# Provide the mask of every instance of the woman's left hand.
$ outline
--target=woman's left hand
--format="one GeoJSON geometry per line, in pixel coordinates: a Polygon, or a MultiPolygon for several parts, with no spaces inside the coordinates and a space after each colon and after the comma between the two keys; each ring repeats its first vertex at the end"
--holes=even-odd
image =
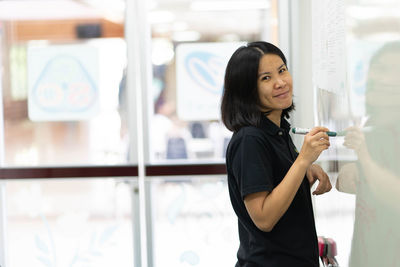
{"type": "MultiPolygon", "coordinates": [[[[353,126],[346,129],[346,133],[343,144],[346,148],[353,149],[356,153],[361,163],[370,163],[371,159],[366,143],[366,141],[365,136],[360,127],[353,126]]],[[[377,142],[379,141],[378,139],[377,142]]]]}
{"type": "Polygon", "coordinates": [[[318,179],[319,181],[317,188],[313,191],[313,193],[311,194],[318,195],[331,191],[332,186],[328,176],[324,170],[318,165],[316,164],[312,164],[308,169],[306,175],[309,181],[311,187],[318,179]]]}

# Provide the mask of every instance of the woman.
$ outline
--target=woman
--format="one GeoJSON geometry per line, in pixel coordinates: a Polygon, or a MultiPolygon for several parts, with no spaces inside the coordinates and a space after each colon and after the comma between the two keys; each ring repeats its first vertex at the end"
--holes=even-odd
{"type": "Polygon", "coordinates": [[[238,217],[240,245],[237,255],[238,261],[236,266],[285,266],[308,267],[318,266],[318,247],[311,198],[310,187],[318,179],[319,183],[313,194],[322,194],[332,189],[327,174],[317,165],[311,164],[317,159],[321,152],[329,147],[328,129],[323,127],[315,127],[305,137],[300,153],[296,149],[289,134],[290,125],[286,119],[294,108],[292,97],[292,79],[288,70],[285,57],[279,48],[267,42],[253,42],[236,50],[229,61],[226,69],[224,89],[221,106],[222,120],[226,127],[234,133],[228,146],[226,160],[230,197],[233,208],[238,217]]]}

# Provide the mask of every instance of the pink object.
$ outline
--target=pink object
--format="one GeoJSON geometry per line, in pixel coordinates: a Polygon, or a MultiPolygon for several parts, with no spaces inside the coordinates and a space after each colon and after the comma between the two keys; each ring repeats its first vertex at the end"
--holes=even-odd
{"type": "Polygon", "coordinates": [[[324,237],[318,237],[318,241],[319,255],[320,257],[324,257],[325,256],[324,253],[325,246],[324,237]]]}
{"type": "Polygon", "coordinates": [[[327,256],[330,258],[332,258],[336,256],[337,254],[337,246],[335,241],[331,238],[327,238],[328,246],[328,251],[327,256]]]}

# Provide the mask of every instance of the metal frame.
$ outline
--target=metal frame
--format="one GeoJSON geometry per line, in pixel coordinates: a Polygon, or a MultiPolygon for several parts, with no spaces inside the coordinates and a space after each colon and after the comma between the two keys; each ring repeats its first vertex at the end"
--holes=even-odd
{"type": "MultiPolygon", "coordinates": [[[[140,66],[136,64],[138,56],[136,51],[137,51],[139,45],[137,39],[139,38],[138,27],[139,19],[137,16],[137,0],[132,1],[126,1],[125,33],[125,38],[127,45],[126,89],[128,99],[138,99],[137,93],[140,92],[140,82],[134,77],[140,77],[140,66]]],[[[131,191],[131,197],[132,223],[134,266],[137,267],[142,265],[141,240],[140,206],[139,189],[137,183],[130,181],[131,191]]],[[[138,108],[134,105],[128,105],[128,124],[130,145],[129,150],[130,160],[133,162],[137,162],[137,153],[138,149],[137,147],[139,136],[137,136],[138,131],[132,130],[135,128],[138,108]]]]}
{"type": "Polygon", "coordinates": [[[6,265],[7,260],[6,255],[7,257],[6,248],[6,243],[7,239],[6,232],[6,216],[5,195],[5,183],[0,183],[0,267],[5,267],[6,265]]]}
{"type": "Polygon", "coordinates": [[[292,69],[292,48],[291,43],[292,39],[291,30],[292,21],[291,6],[293,1],[287,0],[278,0],[278,16],[279,38],[279,46],[280,48],[287,58],[289,67],[289,69],[292,69]]]}
{"type": "MultiPolygon", "coordinates": [[[[148,105],[142,105],[147,102],[148,98],[146,94],[149,90],[151,82],[151,71],[150,58],[151,36],[150,27],[147,21],[147,2],[144,0],[135,0],[126,2],[125,37],[126,38],[128,59],[127,68],[127,91],[128,99],[135,99],[135,105],[129,105],[129,113],[128,125],[131,143],[130,144],[130,155],[136,155],[138,166],[138,185],[132,185],[131,195],[132,199],[132,209],[134,236],[134,263],[137,267],[141,266],[145,267],[152,266],[152,234],[150,212],[150,199],[147,193],[146,184],[145,159],[149,154],[148,144],[147,110],[148,105]]],[[[131,160],[136,161],[133,157],[131,160]]]]}
{"type": "MultiPolygon", "coordinates": [[[[0,182],[0,267],[5,267],[7,261],[6,244],[7,240],[6,231],[6,216],[5,193],[5,183],[0,182]]],[[[0,23],[0,149],[0,168],[4,166],[4,127],[3,104],[3,93],[2,82],[3,62],[2,58],[3,48],[2,44],[3,42],[3,28],[0,23]]]]}

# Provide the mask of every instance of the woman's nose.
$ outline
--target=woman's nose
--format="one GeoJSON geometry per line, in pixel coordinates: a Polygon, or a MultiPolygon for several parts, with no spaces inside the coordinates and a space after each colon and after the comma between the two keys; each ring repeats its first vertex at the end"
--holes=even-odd
{"type": "Polygon", "coordinates": [[[285,81],[283,79],[279,78],[277,78],[275,82],[275,86],[276,88],[280,88],[284,86],[285,85],[285,81]]]}

